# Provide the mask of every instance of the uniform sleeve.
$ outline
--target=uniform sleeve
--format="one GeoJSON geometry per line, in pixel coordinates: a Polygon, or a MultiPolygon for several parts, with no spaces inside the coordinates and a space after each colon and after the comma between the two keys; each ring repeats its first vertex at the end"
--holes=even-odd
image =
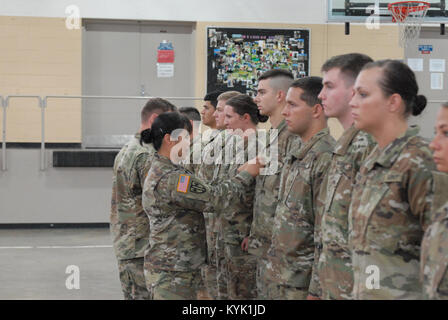
{"type": "Polygon", "coordinates": [[[255,180],[248,172],[244,171],[231,179],[222,181],[216,185],[211,185],[191,174],[184,174],[177,172],[170,173],[163,177],[158,184],[156,189],[159,194],[164,194],[173,205],[192,210],[197,211],[202,213],[205,209],[219,212],[236,203],[245,203],[251,195],[252,186],[255,180]]]}
{"type": "Polygon", "coordinates": [[[321,201],[322,197],[321,193],[325,189],[327,172],[331,161],[331,153],[324,153],[318,159],[313,176],[313,207],[315,216],[314,229],[314,240],[315,246],[313,266],[309,290],[309,294],[315,297],[321,297],[322,293],[317,268],[322,248],[321,230],[320,230],[322,215],[325,204],[321,201]]]}
{"type": "Polygon", "coordinates": [[[136,158],[134,167],[136,171],[137,178],[140,183],[141,188],[143,189],[144,182],[145,180],[151,165],[149,154],[145,153],[141,154],[136,158]]]}
{"type": "Polygon", "coordinates": [[[409,174],[408,186],[407,190],[408,194],[407,196],[411,211],[414,215],[420,219],[420,224],[425,231],[431,222],[432,203],[434,198],[433,183],[433,176],[431,171],[433,168],[433,162],[431,158],[425,159],[420,155],[413,158],[413,162],[420,165],[414,165],[409,174]]]}

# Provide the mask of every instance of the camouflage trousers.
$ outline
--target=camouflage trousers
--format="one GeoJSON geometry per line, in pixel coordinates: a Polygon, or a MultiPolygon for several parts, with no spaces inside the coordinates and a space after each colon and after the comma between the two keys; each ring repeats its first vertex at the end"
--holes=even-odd
{"type": "Polygon", "coordinates": [[[255,299],[257,298],[256,277],[256,271],[257,261],[256,257],[247,253],[242,250],[240,245],[225,244],[225,258],[227,266],[227,275],[228,283],[227,281],[228,296],[230,300],[244,300],[255,299]]]}
{"type": "Polygon", "coordinates": [[[123,293],[125,300],[146,300],[150,299],[150,293],[147,289],[145,282],[144,271],[143,264],[144,266],[144,258],[134,258],[136,259],[119,260],[118,263],[119,275],[123,293]]]}
{"type": "Polygon", "coordinates": [[[151,269],[145,269],[145,277],[148,288],[151,288],[152,300],[197,300],[198,292],[203,289],[203,284],[200,270],[188,272],[171,271],[151,269]]]}
{"type": "Polygon", "coordinates": [[[269,299],[272,300],[306,300],[306,299],[308,295],[308,288],[297,288],[285,285],[274,284],[269,287],[269,299]]]}
{"type": "Polygon", "coordinates": [[[275,292],[277,285],[277,284],[268,279],[266,275],[266,264],[269,262],[262,257],[257,257],[256,281],[257,291],[257,299],[260,300],[266,300],[270,299],[270,292],[274,290],[275,292]]]}
{"type": "MultiPolygon", "coordinates": [[[[216,300],[218,297],[217,269],[217,253],[216,246],[217,236],[217,232],[210,230],[213,226],[209,224],[210,219],[206,219],[207,233],[206,232],[207,248],[207,265],[202,268],[202,276],[205,287],[209,297],[212,299],[216,300]]],[[[203,214],[206,215],[206,213],[203,214]]]]}
{"type": "Polygon", "coordinates": [[[320,284],[322,291],[321,299],[332,300],[351,299],[351,295],[353,288],[353,273],[350,255],[349,251],[340,247],[332,248],[328,246],[329,248],[321,253],[317,269],[320,284]]]}
{"type": "Polygon", "coordinates": [[[217,300],[229,300],[228,291],[228,279],[227,262],[225,256],[224,243],[222,239],[218,233],[215,246],[216,254],[216,271],[217,293],[217,300]]]}

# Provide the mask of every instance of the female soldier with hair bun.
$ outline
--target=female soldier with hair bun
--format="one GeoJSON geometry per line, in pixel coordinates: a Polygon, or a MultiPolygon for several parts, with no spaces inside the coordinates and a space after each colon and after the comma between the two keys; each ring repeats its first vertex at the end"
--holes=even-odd
{"type": "MultiPolygon", "coordinates": [[[[232,210],[228,210],[223,214],[217,216],[217,255],[221,260],[218,264],[217,277],[227,279],[227,292],[229,300],[253,299],[257,298],[256,283],[256,258],[247,252],[247,247],[243,251],[242,244],[243,240],[249,236],[253,215],[253,200],[255,189],[255,185],[251,188],[250,200],[239,206],[235,206],[232,210]],[[224,251],[224,260],[220,257],[224,251]]],[[[256,104],[250,96],[241,93],[227,100],[224,108],[226,129],[232,134],[226,141],[225,154],[231,147],[235,162],[229,163],[225,162],[215,168],[214,178],[223,179],[236,176],[239,164],[256,156],[258,143],[256,130],[258,122],[266,122],[269,117],[261,115],[256,104]]]]}
{"type": "Polygon", "coordinates": [[[371,134],[378,144],[363,164],[357,176],[349,212],[350,233],[350,242],[354,272],[353,299],[420,299],[422,295],[422,288],[419,278],[421,241],[430,221],[433,195],[432,186],[433,180],[431,172],[435,167],[428,144],[418,134],[419,130],[417,126],[408,126],[407,119],[410,114],[419,115],[426,106],[426,98],[418,93],[418,87],[414,73],[406,64],[393,60],[383,60],[366,64],[357,78],[355,85],[355,94],[350,103],[356,127],[371,134]]]}
{"type": "Polygon", "coordinates": [[[434,180],[433,221],[430,227],[426,230],[422,246],[421,262],[422,264],[421,272],[423,281],[423,294],[425,299],[448,299],[448,173],[448,102],[443,104],[438,114],[435,129],[436,134],[430,146],[433,152],[433,156],[436,163],[438,172],[433,172],[434,180]]]}
{"type": "Polygon", "coordinates": [[[206,260],[206,243],[204,218],[202,213],[208,207],[219,212],[239,203],[247,201],[247,189],[251,190],[254,182],[254,178],[259,172],[260,164],[247,165],[243,171],[230,180],[223,181],[218,185],[212,186],[199,179],[193,174],[178,164],[181,160],[189,155],[188,148],[190,142],[189,135],[192,131],[191,124],[187,118],[174,112],[160,115],[153,123],[149,133],[143,136],[143,142],[152,144],[156,150],[152,164],[145,181],[143,192],[143,207],[149,218],[150,224],[149,242],[150,246],[145,252],[145,261],[144,265],[146,284],[151,293],[153,299],[196,299],[198,290],[203,287],[200,271],[206,260]]]}

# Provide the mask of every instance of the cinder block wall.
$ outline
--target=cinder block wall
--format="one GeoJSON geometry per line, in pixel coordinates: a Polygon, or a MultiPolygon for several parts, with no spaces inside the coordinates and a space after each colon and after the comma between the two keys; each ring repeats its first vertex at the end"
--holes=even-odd
{"type": "MultiPolygon", "coordinates": [[[[14,17],[0,16],[0,95],[81,95],[81,58],[82,54],[81,41],[81,29],[68,30],[65,26],[65,19],[58,18],[14,17]]],[[[46,115],[46,142],[81,142],[81,102],[77,100],[54,100],[49,100],[46,115]]],[[[14,142],[39,142],[41,138],[41,113],[37,99],[21,99],[13,98],[10,102],[7,112],[7,141],[14,142]]]]}
{"type": "MultiPolygon", "coordinates": [[[[82,74],[82,33],[80,29],[70,30],[65,27],[65,20],[60,18],[12,17],[0,16],[0,95],[20,94],[25,95],[80,95],[82,74]]],[[[195,96],[201,97],[205,94],[206,74],[206,26],[217,26],[263,28],[309,28],[311,32],[311,75],[320,75],[320,68],[324,61],[333,55],[352,52],[360,52],[368,54],[374,59],[389,58],[403,59],[404,55],[403,51],[398,45],[398,34],[396,26],[383,26],[378,30],[369,30],[363,25],[351,25],[351,35],[345,36],[343,24],[313,24],[305,25],[299,24],[221,23],[211,22],[196,22],[196,61],[195,96]]],[[[81,118],[81,102],[77,100],[59,100],[51,99],[46,110],[46,142],[81,142],[82,127],[81,118]]],[[[40,113],[37,100],[23,99],[13,99],[7,112],[7,141],[16,142],[39,142],[41,138],[40,113]]],[[[330,120],[330,130],[336,138],[340,136],[342,128],[336,120],[330,120]]],[[[197,108],[203,105],[198,102],[197,108]]],[[[0,112],[0,127],[2,121],[0,112]]]]}

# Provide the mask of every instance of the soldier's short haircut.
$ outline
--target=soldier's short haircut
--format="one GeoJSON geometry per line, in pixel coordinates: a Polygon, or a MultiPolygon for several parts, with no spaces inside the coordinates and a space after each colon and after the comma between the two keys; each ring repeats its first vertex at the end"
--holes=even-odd
{"type": "Polygon", "coordinates": [[[349,80],[349,84],[352,85],[355,81],[356,78],[364,66],[368,63],[373,62],[372,58],[364,54],[358,53],[350,53],[346,54],[334,56],[326,61],[323,65],[321,69],[322,72],[327,72],[332,69],[337,68],[345,75],[347,80],[349,80]]]}
{"type": "Polygon", "coordinates": [[[269,83],[270,87],[271,87],[276,90],[281,90],[285,92],[287,91],[291,84],[294,80],[294,76],[293,75],[290,71],[283,69],[275,69],[264,72],[258,79],[258,81],[270,79],[269,83]]]}
{"type": "Polygon", "coordinates": [[[204,98],[204,101],[210,101],[214,108],[216,108],[218,101],[218,99],[219,95],[223,93],[225,91],[220,90],[216,90],[206,94],[204,98]]]}
{"type": "Polygon", "coordinates": [[[217,101],[226,101],[238,95],[242,94],[241,92],[235,91],[227,91],[222,93],[218,96],[217,101]]]}
{"type": "Polygon", "coordinates": [[[146,122],[153,113],[162,114],[160,113],[176,111],[177,107],[168,101],[164,99],[160,98],[150,98],[147,102],[143,108],[141,112],[141,121],[142,123],[146,122]]]}
{"type": "Polygon", "coordinates": [[[189,120],[196,121],[201,121],[201,116],[199,112],[196,108],[192,107],[182,107],[177,111],[182,114],[186,116],[189,120]]]}
{"type": "Polygon", "coordinates": [[[294,81],[291,86],[291,88],[299,88],[303,90],[303,92],[300,99],[304,101],[311,107],[317,104],[321,104],[321,100],[317,97],[323,88],[322,79],[321,77],[305,77],[294,81]]]}
{"type": "Polygon", "coordinates": [[[448,108],[448,102],[446,102],[442,104],[442,107],[447,108],[448,108]]]}

